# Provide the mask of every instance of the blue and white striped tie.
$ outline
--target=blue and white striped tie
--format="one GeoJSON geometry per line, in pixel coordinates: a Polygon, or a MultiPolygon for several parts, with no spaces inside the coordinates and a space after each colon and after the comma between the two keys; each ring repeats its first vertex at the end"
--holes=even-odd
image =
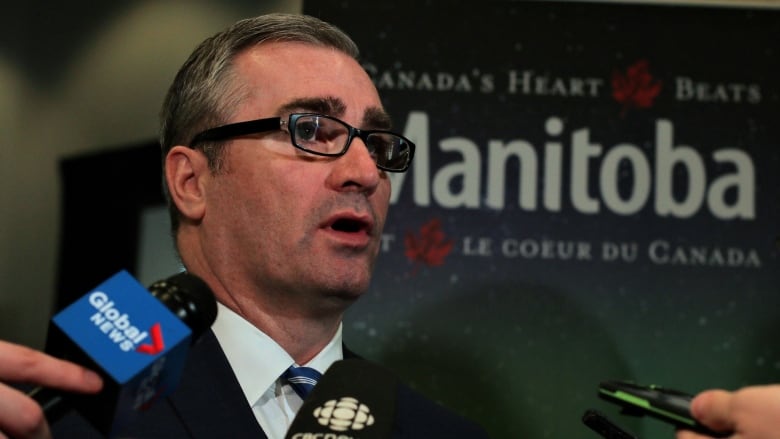
{"type": "Polygon", "coordinates": [[[293,365],[285,371],[282,377],[302,399],[305,399],[322,376],[317,370],[307,367],[293,365]]]}

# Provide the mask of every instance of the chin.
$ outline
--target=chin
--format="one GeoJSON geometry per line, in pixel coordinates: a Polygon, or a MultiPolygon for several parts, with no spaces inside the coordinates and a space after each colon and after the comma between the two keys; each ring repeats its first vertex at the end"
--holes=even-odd
{"type": "Polygon", "coordinates": [[[343,289],[333,289],[325,291],[320,297],[319,304],[317,307],[319,314],[324,315],[331,316],[335,314],[341,315],[354,303],[362,296],[362,293],[358,293],[350,290],[347,290],[343,289]]]}
{"type": "Polygon", "coordinates": [[[335,298],[339,298],[345,301],[353,302],[362,296],[367,290],[369,285],[369,281],[355,280],[354,275],[339,279],[332,279],[327,283],[326,292],[327,295],[335,298]]]}
{"type": "Polygon", "coordinates": [[[304,279],[299,279],[299,286],[306,285],[312,292],[316,296],[333,299],[334,303],[343,303],[347,306],[361,297],[369,288],[371,279],[370,272],[366,267],[356,264],[342,264],[339,266],[332,266],[325,270],[321,270],[315,273],[307,273],[304,279]]]}

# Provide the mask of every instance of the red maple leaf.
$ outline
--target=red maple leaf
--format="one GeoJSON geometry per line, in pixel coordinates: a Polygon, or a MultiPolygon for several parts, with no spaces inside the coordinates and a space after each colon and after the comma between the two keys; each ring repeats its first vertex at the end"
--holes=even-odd
{"type": "Polygon", "coordinates": [[[441,222],[437,217],[424,224],[420,229],[419,236],[407,231],[405,238],[405,254],[408,259],[415,263],[420,263],[430,266],[438,266],[443,265],[445,257],[449,254],[454,245],[453,241],[447,239],[441,228],[441,222]]]}
{"type": "Polygon", "coordinates": [[[612,77],[612,95],[615,100],[623,105],[622,115],[631,108],[648,108],[652,106],[654,100],[660,92],[662,87],[662,82],[653,78],[649,71],[647,60],[639,60],[627,68],[625,74],[618,71],[614,71],[612,77]]]}

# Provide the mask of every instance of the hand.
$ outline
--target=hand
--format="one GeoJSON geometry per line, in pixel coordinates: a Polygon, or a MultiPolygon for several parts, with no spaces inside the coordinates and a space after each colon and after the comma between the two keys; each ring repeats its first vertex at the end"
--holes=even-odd
{"type": "MultiPolygon", "coordinates": [[[[761,439],[780,438],[780,385],[767,385],[765,386],[749,386],[733,392],[721,390],[708,390],[697,395],[692,402],[691,410],[693,415],[699,422],[716,431],[733,431],[732,439],[761,439]]],[[[681,430],[676,435],[677,439],[699,439],[707,437],[681,430]]]]}
{"type": "Polygon", "coordinates": [[[96,373],[75,364],[52,357],[44,353],[22,346],[6,342],[0,340],[0,439],[11,438],[50,438],[49,428],[41,408],[35,401],[23,393],[3,383],[9,382],[28,383],[70,391],[86,393],[97,393],[102,387],[102,380],[96,373]]]}

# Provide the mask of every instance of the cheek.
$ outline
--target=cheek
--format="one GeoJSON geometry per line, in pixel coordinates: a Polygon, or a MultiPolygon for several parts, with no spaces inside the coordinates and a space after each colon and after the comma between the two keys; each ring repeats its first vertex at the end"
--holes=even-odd
{"type": "Polygon", "coordinates": [[[375,207],[378,219],[384,225],[385,220],[389,209],[389,205],[391,193],[390,181],[384,180],[377,189],[377,191],[375,194],[377,201],[378,199],[377,206],[375,207]]]}
{"type": "Polygon", "coordinates": [[[268,186],[273,183],[273,179],[268,179],[266,170],[256,169],[245,164],[230,163],[230,167],[215,177],[210,196],[212,200],[212,215],[221,217],[225,227],[245,227],[253,222],[260,223],[263,219],[261,215],[264,207],[274,201],[268,197],[274,194],[275,189],[268,190],[268,186]]]}
{"type": "Polygon", "coordinates": [[[279,236],[300,233],[300,228],[309,226],[309,222],[314,221],[317,201],[322,195],[312,184],[318,176],[302,171],[300,166],[293,166],[282,171],[278,170],[266,169],[262,176],[255,176],[252,188],[244,192],[245,200],[237,200],[246,204],[248,220],[268,228],[267,232],[279,236]]]}

